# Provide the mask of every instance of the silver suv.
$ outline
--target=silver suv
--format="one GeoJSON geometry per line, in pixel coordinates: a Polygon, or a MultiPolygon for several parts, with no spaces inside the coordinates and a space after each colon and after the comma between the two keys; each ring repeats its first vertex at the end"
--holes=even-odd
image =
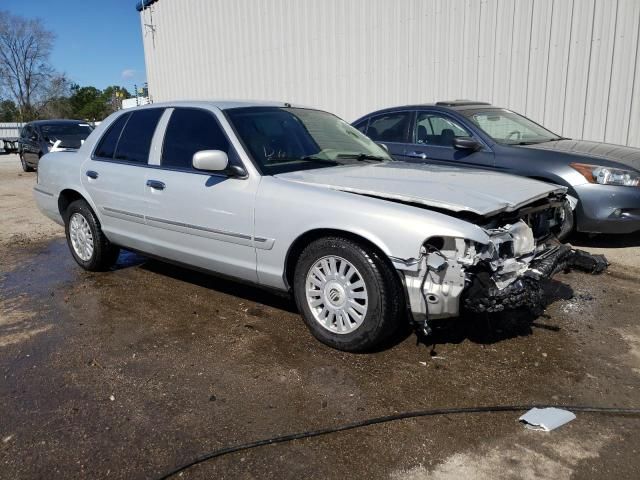
{"type": "Polygon", "coordinates": [[[121,247],[278,290],[292,291],[307,326],[321,342],[341,350],[360,351],[377,347],[408,319],[427,330],[430,320],[457,316],[463,307],[476,311],[491,311],[531,304],[539,293],[540,279],[551,275],[573,255],[571,249],[554,241],[566,188],[500,173],[392,161],[386,150],[331,113],[279,103],[185,102],[151,105],[113,114],[92,133],[78,151],[50,153],[42,158],[35,197],[42,212],[65,227],[71,255],[86,270],[105,270],[115,263],[121,247]]]}

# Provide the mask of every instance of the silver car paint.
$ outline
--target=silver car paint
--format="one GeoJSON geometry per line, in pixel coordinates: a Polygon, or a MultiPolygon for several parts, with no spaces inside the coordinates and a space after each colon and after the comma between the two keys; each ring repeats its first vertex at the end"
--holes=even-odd
{"type": "MultiPolygon", "coordinates": [[[[484,187],[474,183],[480,178],[467,170],[448,169],[444,178],[435,170],[404,167],[386,168],[382,165],[329,168],[292,174],[261,177],[227,122],[221,109],[242,106],[279,105],[232,102],[177,102],[169,104],[155,104],[139,108],[170,108],[179,106],[206,109],[214,114],[239,154],[248,174],[246,179],[230,178],[214,175],[173,171],[159,168],[161,142],[171,110],[166,111],[159,123],[152,142],[149,164],[144,167],[91,159],[95,145],[106,129],[121,113],[113,114],[93,132],[78,152],[63,152],[46,155],[41,162],[39,179],[34,194],[40,209],[57,223],[63,223],[58,207],[58,197],[63,189],[75,190],[86,199],[98,216],[106,236],[115,243],[177,261],[283,290],[288,288],[284,272],[287,255],[294,241],[311,230],[328,229],[349,232],[367,239],[388,256],[398,270],[407,276],[411,308],[418,319],[426,314],[425,300],[421,290],[425,258],[421,245],[431,236],[449,237],[456,246],[451,252],[451,263],[456,264],[456,251],[469,248],[469,241],[487,245],[491,240],[489,234],[477,225],[424,208],[338,190],[362,190],[379,197],[402,191],[403,181],[411,201],[429,202],[453,210],[466,208],[455,198],[466,190],[467,210],[479,212],[509,210],[557,190],[556,186],[514,177],[507,178],[518,183],[518,191],[496,196],[496,186],[506,180],[502,174],[483,173],[484,187]],[[158,180],[166,184],[166,190],[156,191],[146,186],[147,180],[158,180]],[[98,171],[99,177],[94,182],[85,175],[91,169],[98,171]],[[458,181],[459,187],[446,187],[450,180],[458,181]],[[205,187],[210,180],[216,189],[205,187]],[[463,180],[471,174],[473,181],[463,180]],[[309,180],[323,178],[324,182],[309,180]]],[[[449,316],[458,314],[456,305],[440,315],[449,316]]]]}
{"type": "Polygon", "coordinates": [[[524,178],[483,170],[461,169],[456,167],[400,162],[391,162],[361,166],[291,172],[277,177],[304,183],[326,186],[333,189],[422,204],[455,212],[469,211],[486,217],[504,211],[513,211],[530,202],[546,197],[553,192],[566,192],[566,188],[524,178]]]}

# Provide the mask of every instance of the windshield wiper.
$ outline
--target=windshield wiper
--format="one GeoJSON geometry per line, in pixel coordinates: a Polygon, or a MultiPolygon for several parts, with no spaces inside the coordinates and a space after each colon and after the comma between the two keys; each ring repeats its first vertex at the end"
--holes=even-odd
{"type": "Polygon", "coordinates": [[[330,158],[319,157],[312,155],[308,155],[310,156],[305,156],[298,159],[296,160],[309,161],[316,161],[325,162],[336,163],[335,160],[329,159],[330,158]]]}
{"type": "Polygon", "coordinates": [[[557,141],[562,140],[570,140],[570,138],[564,137],[560,137],[551,139],[546,139],[535,141],[522,141],[515,144],[517,145],[531,145],[545,143],[557,141]]]}
{"type": "Polygon", "coordinates": [[[335,158],[355,159],[359,161],[370,160],[379,161],[383,161],[387,160],[383,157],[364,153],[358,154],[338,154],[335,158]]]}

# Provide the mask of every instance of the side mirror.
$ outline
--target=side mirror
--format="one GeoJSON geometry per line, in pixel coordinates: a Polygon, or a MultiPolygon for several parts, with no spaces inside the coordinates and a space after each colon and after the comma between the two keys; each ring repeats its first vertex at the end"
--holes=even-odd
{"type": "Polygon", "coordinates": [[[470,137],[455,137],[453,141],[453,148],[460,150],[465,150],[476,151],[480,149],[481,145],[477,141],[470,137]]]}
{"type": "Polygon", "coordinates": [[[192,164],[194,168],[200,170],[220,172],[226,170],[228,167],[228,157],[225,152],[218,150],[203,150],[195,153],[192,159],[192,164]]]}
{"type": "Polygon", "coordinates": [[[389,150],[387,145],[383,143],[380,143],[376,142],[377,145],[382,148],[388,153],[389,153],[389,150]]]}

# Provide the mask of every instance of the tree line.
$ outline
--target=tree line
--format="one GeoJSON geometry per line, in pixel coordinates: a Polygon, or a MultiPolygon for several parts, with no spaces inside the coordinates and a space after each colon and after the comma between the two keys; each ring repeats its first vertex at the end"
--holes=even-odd
{"type": "Polygon", "coordinates": [[[121,107],[121,100],[132,97],[126,88],[114,85],[101,90],[91,86],[81,86],[70,81],[65,74],[57,71],[50,62],[50,56],[55,39],[55,34],[45,28],[41,20],[24,18],[5,11],[0,11],[0,122],[25,122],[37,119],[58,118],[75,118],[90,121],[101,120],[121,107]]]}

